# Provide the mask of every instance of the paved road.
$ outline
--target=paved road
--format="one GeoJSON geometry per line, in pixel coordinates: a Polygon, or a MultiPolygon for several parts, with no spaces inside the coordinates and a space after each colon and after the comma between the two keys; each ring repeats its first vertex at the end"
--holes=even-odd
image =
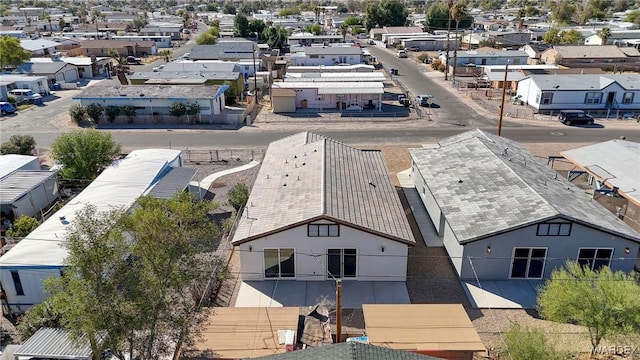
{"type": "Polygon", "coordinates": [[[399,69],[399,74],[398,79],[413,95],[424,94],[430,94],[434,95],[434,103],[440,105],[440,108],[430,109],[433,120],[444,124],[457,125],[462,125],[470,127],[477,127],[494,123],[494,120],[478,115],[476,111],[471,108],[456,96],[443,89],[442,86],[451,86],[439,78],[435,79],[429,78],[424,75],[420,65],[410,58],[398,58],[395,51],[389,50],[380,45],[368,46],[365,48],[382,63],[388,68],[399,69]]]}

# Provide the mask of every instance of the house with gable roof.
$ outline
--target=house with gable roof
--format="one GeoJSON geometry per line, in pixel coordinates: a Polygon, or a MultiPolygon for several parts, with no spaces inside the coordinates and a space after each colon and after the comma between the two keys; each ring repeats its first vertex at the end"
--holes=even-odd
{"type": "Polygon", "coordinates": [[[434,148],[409,149],[412,160],[411,176],[438,235],[442,240],[457,274],[475,304],[480,307],[496,294],[510,299],[506,305],[493,303],[490,307],[512,307],[514,302],[523,307],[534,307],[537,286],[550,276],[552,270],[571,260],[595,270],[607,265],[614,271],[632,272],[640,256],[640,234],[550,168],[539,162],[537,158],[514,141],[478,130],[473,130],[441,140],[434,148]],[[473,296],[482,291],[494,293],[488,296],[473,296]]]}
{"type": "Polygon", "coordinates": [[[341,279],[348,280],[354,290],[360,283],[369,282],[369,289],[378,287],[376,294],[392,296],[394,283],[405,289],[408,248],[414,246],[415,240],[396,190],[392,183],[381,152],[377,150],[361,150],[318,134],[303,132],[272,142],[268,147],[245,208],[242,212],[232,242],[240,252],[241,277],[244,282],[270,282],[280,280],[278,291],[294,284],[315,283],[320,286],[325,282],[341,279]]]}
{"type": "Polygon", "coordinates": [[[517,95],[528,105],[540,112],[568,109],[575,109],[604,114],[612,116],[617,116],[623,113],[640,111],[640,76],[628,74],[611,75],[607,74],[572,74],[536,75],[532,74],[520,80],[517,86],[517,95]]]}

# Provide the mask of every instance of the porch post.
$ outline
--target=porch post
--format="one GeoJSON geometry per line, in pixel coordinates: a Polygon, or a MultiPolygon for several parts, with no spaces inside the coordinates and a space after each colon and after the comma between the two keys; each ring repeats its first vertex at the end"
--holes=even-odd
{"type": "Polygon", "coordinates": [[[379,100],[378,104],[378,108],[379,112],[382,112],[381,108],[382,102],[382,94],[378,94],[378,100],[379,100]]]}

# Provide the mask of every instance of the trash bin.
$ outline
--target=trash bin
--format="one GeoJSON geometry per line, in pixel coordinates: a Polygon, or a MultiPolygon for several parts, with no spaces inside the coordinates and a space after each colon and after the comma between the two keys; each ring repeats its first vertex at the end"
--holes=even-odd
{"type": "Polygon", "coordinates": [[[301,106],[304,110],[305,109],[308,107],[308,103],[307,99],[303,99],[301,102],[301,106]]]}

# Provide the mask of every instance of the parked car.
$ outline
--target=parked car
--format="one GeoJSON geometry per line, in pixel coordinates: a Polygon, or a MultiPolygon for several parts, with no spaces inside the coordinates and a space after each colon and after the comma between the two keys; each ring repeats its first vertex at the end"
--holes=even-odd
{"type": "Polygon", "coordinates": [[[24,102],[40,103],[42,100],[42,95],[39,94],[30,89],[14,89],[10,91],[9,90],[9,94],[15,96],[17,100],[19,103],[24,102]]]}
{"type": "Polygon", "coordinates": [[[3,115],[11,114],[16,112],[16,109],[14,105],[8,102],[0,102],[0,114],[3,115]]]}
{"type": "Polygon", "coordinates": [[[127,56],[126,60],[127,62],[127,64],[134,65],[138,65],[142,64],[142,60],[143,59],[132,56],[127,56]]]}
{"type": "Polygon", "coordinates": [[[397,54],[397,57],[400,58],[407,58],[408,56],[406,51],[404,50],[399,50],[397,54]]]}
{"type": "Polygon", "coordinates": [[[420,51],[420,50],[419,46],[415,46],[415,45],[413,46],[409,46],[407,49],[407,50],[412,51],[420,51]]]}
{"type": "Polygon", "coordinates": [[[369,40],[368,41],[368,45],[376,45],[376,44],[375,40],[371,39],[369,40]]]}
{"type": "Polygon", "coordinates": [[[422,94],[416,96],[416,103],[421,106],[430,106],[430,102],[433,97],[433,95],[429,94],[422,94]]]}
{"type": "Polygon", "coordinates": [[[561,110],[558,117],[559,121],[566,125],[581,124],[592,125],[594,122],[594,118],[590,115],[586,114],[584,111],[578,110],[561,110]]]}

